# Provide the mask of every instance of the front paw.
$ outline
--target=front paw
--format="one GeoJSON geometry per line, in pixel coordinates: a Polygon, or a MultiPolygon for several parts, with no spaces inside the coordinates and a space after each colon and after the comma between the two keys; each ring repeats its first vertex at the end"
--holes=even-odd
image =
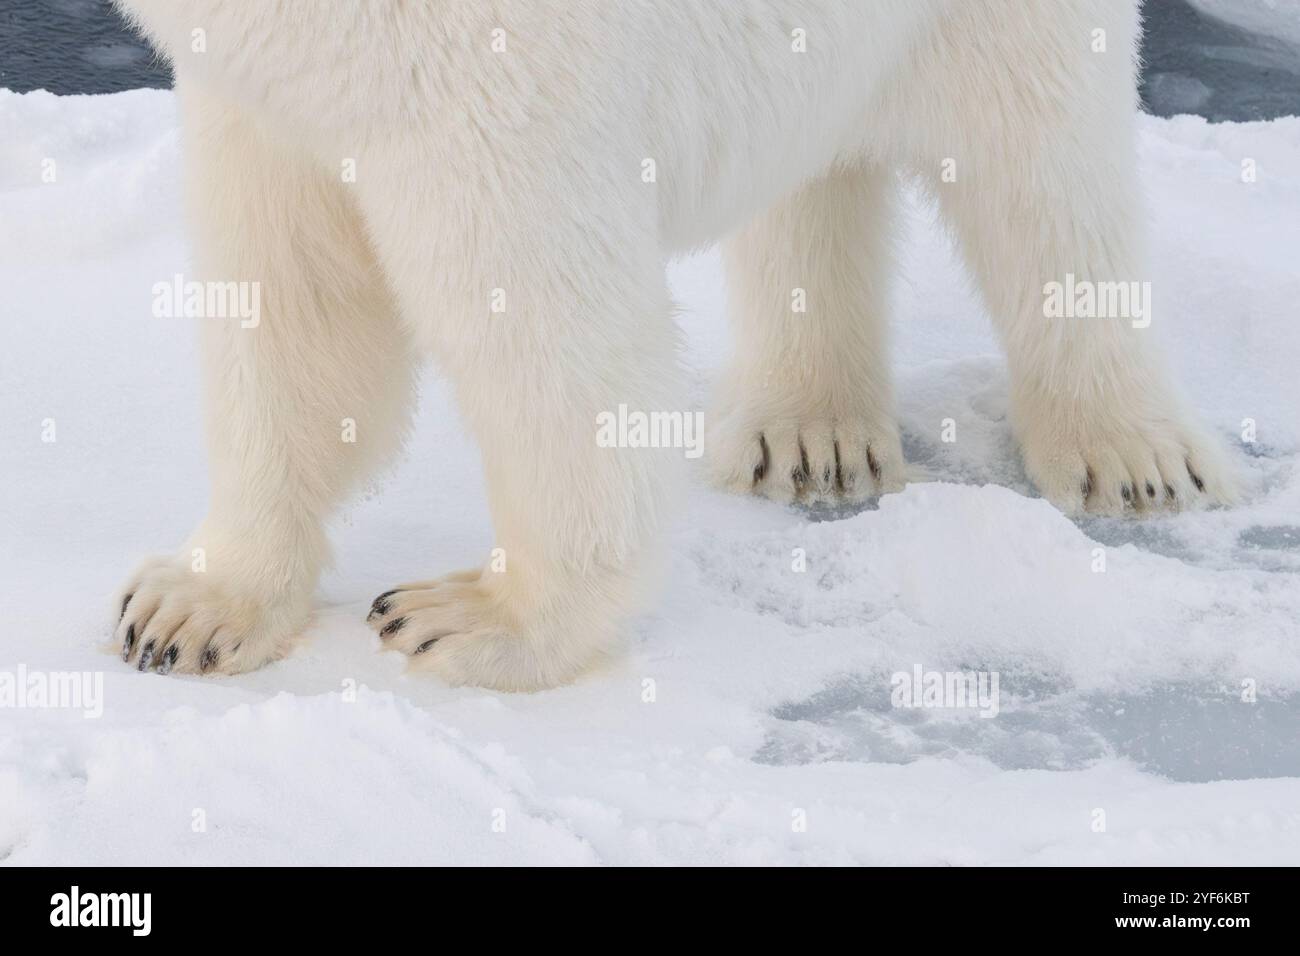
{"type": "Polygon", "coordinates": [[[1049,401],[1021,404],[1016,416],[1026,471],[1044,496],[1067,514],[1121,515],[1192,509],[1212,504],[1230,505],[1238,498],[1238,480],[1219,443],[1174,409],[1173,401],[1154,405],[1148,401],[1128,402],[1118,399],[1097,401],[1093,407],[1069,407],[1049,401]]]}
{"type": "Polygon", "coordinates": [[[537,691],[571,682],[597,658],[602,626],[591,616],[573,612],[572,607],[523,613],[504,588],[494,585],[490,571],[457,572],[440,579],[404,585],[384,593],[373,601],[366,623],[378,634],[384,650],[394,650],[406,655],[411,669],[433,675],[454,686],[469,685],[505,691],[537,691]]]}
{"type": "Polygon", "coordinates": [[[123,661],[142,671],[150,670],[160,673],[234,674],[252,670],[285,655],[308,616],[307,601],[275,602],[240,592],[215,580],[206,573],[193,571],[182,558],[158,558],[145,563],[130,579],[118,598],[118,621],[112,645],[123,661]]]}

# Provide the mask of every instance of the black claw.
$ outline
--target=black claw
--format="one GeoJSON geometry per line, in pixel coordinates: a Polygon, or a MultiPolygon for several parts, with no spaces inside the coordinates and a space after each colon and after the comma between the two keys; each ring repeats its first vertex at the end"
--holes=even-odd
{"type": "Polygon", "coordinates": [[[128,630],[123,643],[122,660],[126,662],[129,658],[134,647],[136,639],[135,624],[128,625],[128,630]]]}
{"type": "Polygon", "coordinates": [[[1150,499],[1154,500],[1156,496],[1155,488],[1151,482],[1147,482],[1145,486],[1146,493],[1150,499]]]}
{"type": "Polygon", "coordinates": [[[154,655],[155,641],[151,640],[143,646],[138,664],[138,670],[142,672],[146,670],[152,662],[154,655]]]}
{"type": "Polygon", "coordinates": [[[171,671],[178,657],[179,649],[177,645],[171,645],[164,653],[157,669],[159,674],[165,675],[171,671]]]}
{"type": "Polygon", "coordinates": [[[1127,503],[1131,503],[1133,499],[1133,491],[1131,485],[1125,484],[1121,489],[1121,493],[1123,500],[1127,503]]]}
{"type": "Polygon", "coordinates": [[[882,476],[882,468],[872,454],[870,448],[867,449],[867,459],[870,472],[875,480],[879,482],[882,476]]]}
{"type": "Polygon", "coordinates": [[[1197,490],[1203,493],[1205,490],[1205,485],[1202,479],[1193,471],[1189,467],[1188,472],[1191,479],[1197,490]]]}
{"type": "Polygon", "coordinates": [[[767,472],[770,460],[770,452],[766,442],[765,435],[761,433],[758,436],[761,453],[761,460],[754,472],[754,482],[756,485],[763,480],[767,472]]]}
{"type": "Polygon", "coordinates": [[[133,597],[133,593],[128,593],[123,600],[119,617],[119,622],[124,618],[128,605],[133,597]]]}
{"type": "Polygon", "coordinates": [[[1166,497],[1171,500],[1176,499],[1176,492],[1174,488],[1170,485],[1166,483],[1165,488],[1166,497]]]}
{"type": "Polygon", "coordinates": [[[207,645],[200,658],[200,673],[205,672],[215,665],[219,656],[217,649],[211,645],[207,645]]]}
{"type": "Polygon", "coordinates": [[[382,594],[375,599],[367,618],[368,621],[388,614],[391,609],[391,603],[386,599],[397,592],[397,589],[393,589],[382,594]]]}
{"type": "Polygon", "coordinates": [[[381,629],[380,634],[380,638],[387,638],[398,632],[405,625],[406,621],[404,617],[399,617],[391,622],[381,629]]]}
{"type": "Polygon", "coordinates": [[[422,654],[426,652],[437,642],[438,638],[434,638],[426,641],[419,645],[414,652],[414,654],[422,654]]]}

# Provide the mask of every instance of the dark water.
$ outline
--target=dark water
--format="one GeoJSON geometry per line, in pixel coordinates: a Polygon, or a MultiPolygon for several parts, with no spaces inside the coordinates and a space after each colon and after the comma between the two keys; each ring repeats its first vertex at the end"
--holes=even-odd
{"type": "MultiPolygon", "coordinates": [[[[1300,114],[1300,52],[1272,38],[1252,35],[1200,15],[1183,0],[1146,0],[1147,33],[1142,53],[1146,66],[1140,90],[1147,109],[1158,115],[1196,113],[1215,121],[1267,119],[1282,115],[1300,114]]],[[[119,21],[108,0],[0,0],[0,86],[22,91],[42,88],[58,93],[104,93],[140,87],[170,87],[172,80],[169,69],[119,21]]]]}
{"type": "Polygon", "coordinates": [[[42,88],[59,94],[82,93],[107,93],[142,87],[171,87],[171,71],[140,39],[128,30],[107,0],[0,0],[0,85],[21,92],[42,88]]]}
{"type": "Polygon", "coordinates": [[[1300,113],[1300,50],[1271,37],[1250,34],[1201,15],[1182,0],[1145,0],[1146,35],[1143,50],[1145,69],[1141,83],[1141,92],[1147,111],[1164,116],[1193,112],[1214,121],[1261,120],[1300,113]]]}

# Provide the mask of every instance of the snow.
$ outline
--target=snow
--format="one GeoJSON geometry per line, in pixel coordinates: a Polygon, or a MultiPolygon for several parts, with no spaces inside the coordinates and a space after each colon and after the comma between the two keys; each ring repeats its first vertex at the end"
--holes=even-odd
{"type": "MultiPolygon", "coordinates": [[[[1143,118],[1142,153],[1152,212],[1156,326],[1197,407],[1233,447],[1250,489],[1241,507],[1144,521],[1066,519],[1031,493],[1007,430],[1005,367],[932,211],[909,198],[894,346],[906,443],[916,481],[861,514],[810,513],[717,494],[696,478],[673,531],[669,580],[655,609],[632,624],[624,657],[573,686],[527,697],[448,687],[407,675],[362,623],[370,599],[396,582],[476,563],[491,543],[478,459],[437,376],[427,376],[417,431],[404,461],[334,522],[336,565],[320,586],[318,616],[298,651],[264,671],[225,680],[137,674],[100,650],[114,619],[107,598],[140,556],[173,548],[202,513],[206,492],[191,322],[150,316],[150,286],[187,269],[178,195],[176,109],[168,91],[67,98],[0,91],[0,583],[0,675],[17,670],[102,672],[103,717],[88,720],[77,708],[0,709],[0,858],[9,864],[472,863],[1300,864],[1300,427],[1300,118],[1241,125],[1143,118]],[[923,668],[998,672],[1000,714],[891,708],[890,674],[923,668]],[[957,442],[940,441],[942,419],[956,420],[957,442]],[[1256,162],[1257,182],[1242,182],[1242,159],[1256,162]],[[43,160],[56,161],[57,182],[42,183],[43,160]],[[1245,418],[1256,421],[1257,441],[1240,440],[1245,418]],[[57,441],[41,441],[47,418],[55,420],[57,441]]],[[[719,258],[710,252],[672,266],[697,400],[727,355],[719,258]]]]}

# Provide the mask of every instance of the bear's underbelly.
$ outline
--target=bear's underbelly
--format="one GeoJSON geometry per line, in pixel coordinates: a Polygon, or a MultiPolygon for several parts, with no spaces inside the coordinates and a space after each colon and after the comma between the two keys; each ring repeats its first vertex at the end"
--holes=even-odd
{"type": "Polygon", "coordinates": [[[852,162],[889,149],[890,130],[873,122],[880,99],[906,93],[896,88],[899,72],[951,0],[880,0],[857,2],[745,0],[713,9],[714,29],[733,40],[720,46],[701,31],[693,41],[648,60],[652,83],[647,96],[647,120],[654,142],[661,234],[667,252],[676,253],[708,245],[839,162],[852,162]]]}

